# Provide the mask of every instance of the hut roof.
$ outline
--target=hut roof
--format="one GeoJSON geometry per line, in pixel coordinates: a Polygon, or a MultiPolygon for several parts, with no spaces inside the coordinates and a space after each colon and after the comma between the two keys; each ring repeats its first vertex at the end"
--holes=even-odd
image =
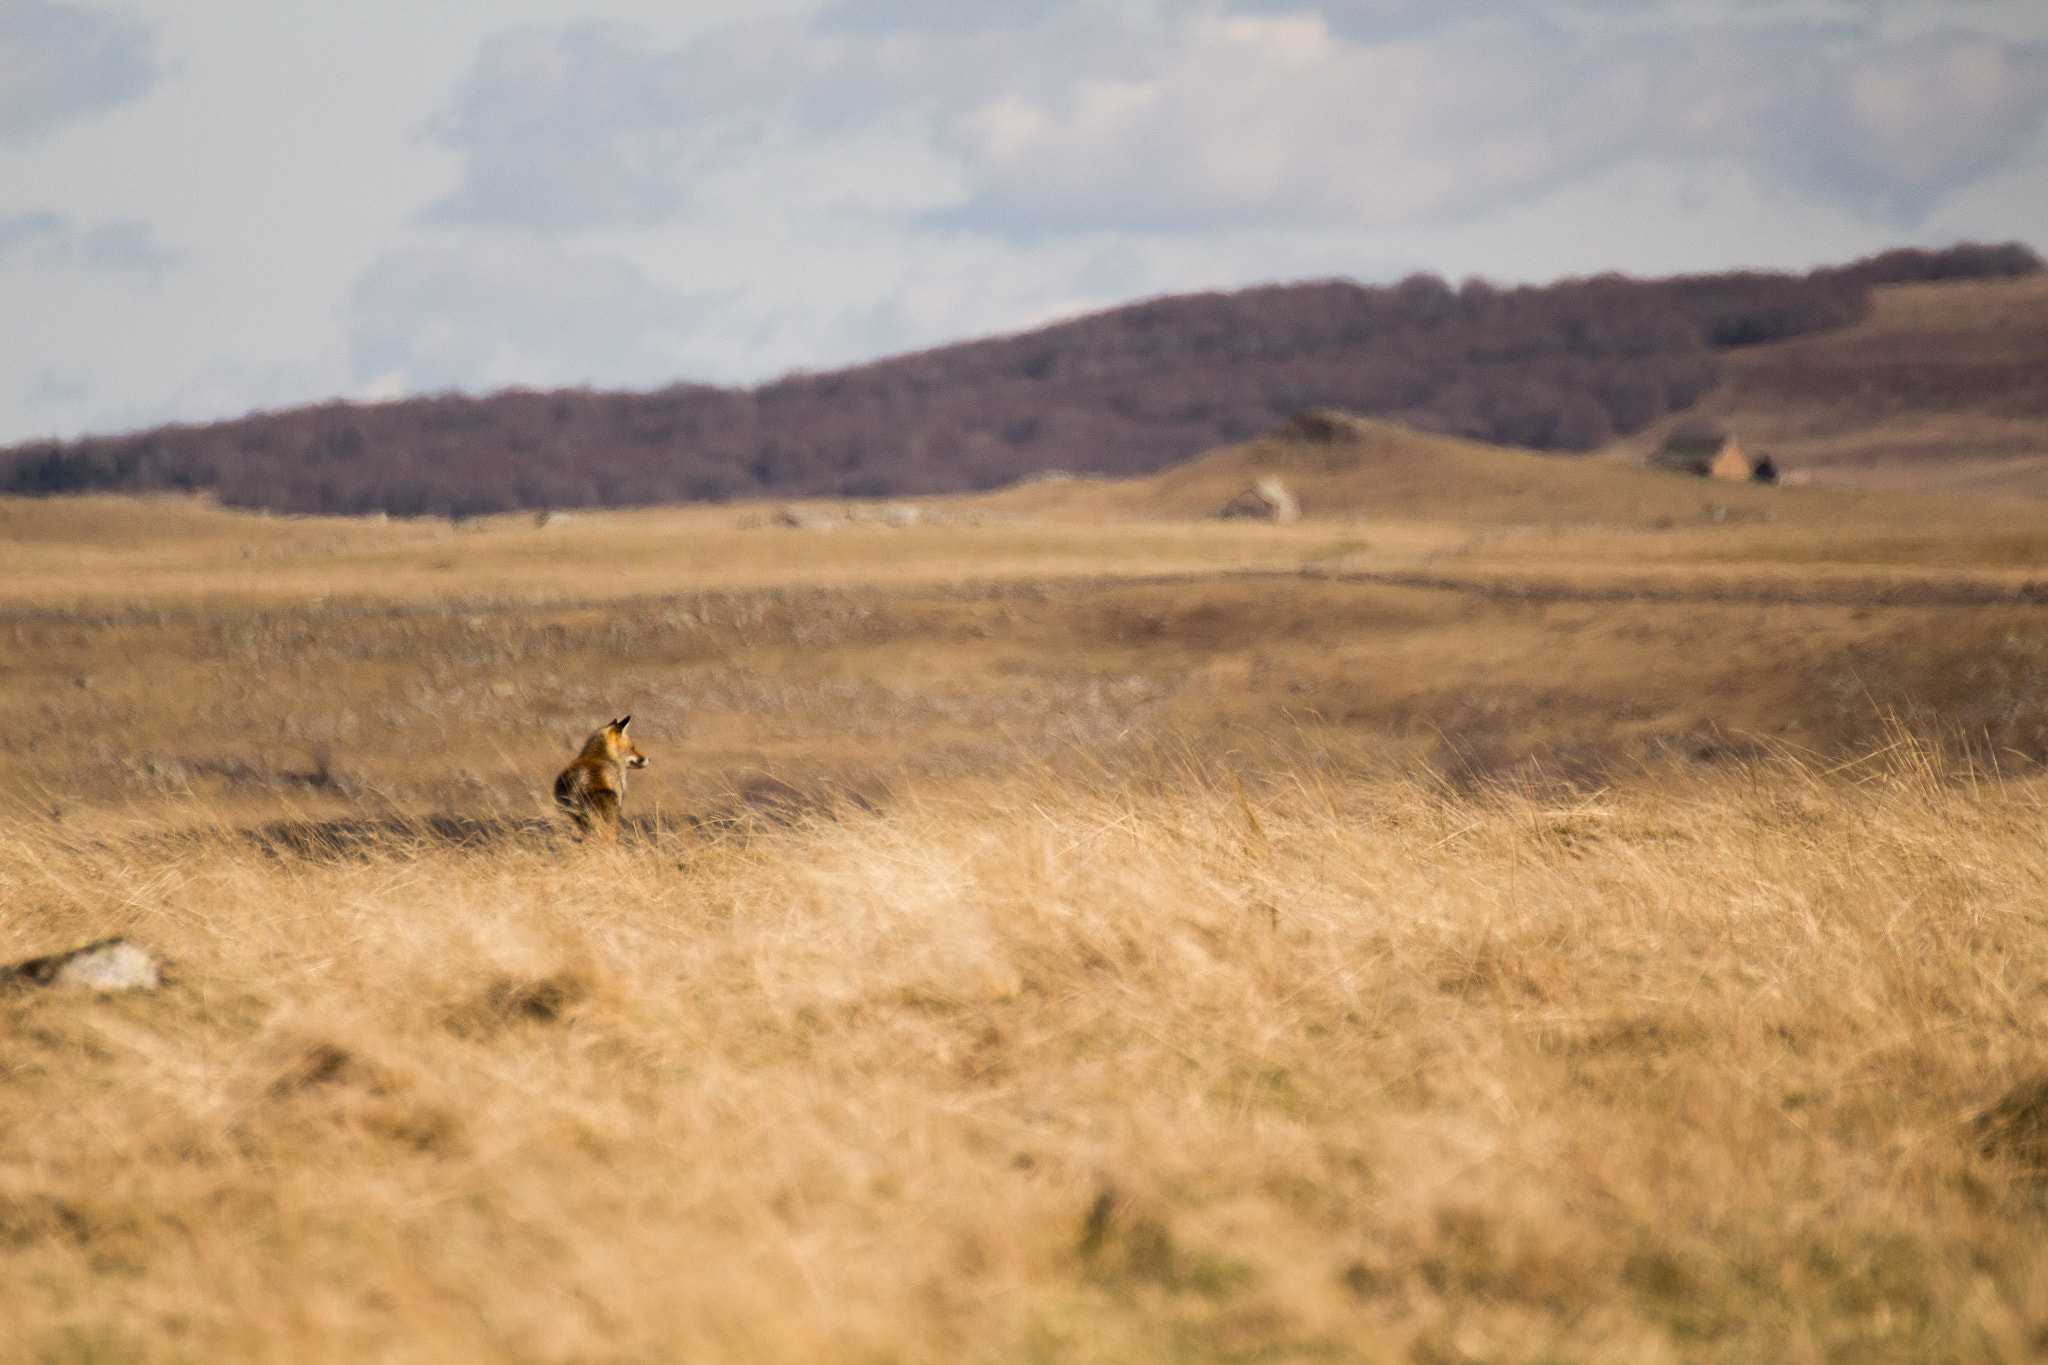
{"type": "Polygon", "coordinates": [[[1650,467],[1674,471],[1705,474],[1710,471],[1717,457],[1733,443],[1732,436],[1702,423],[1690,422],[1674,428],[1660,448],[1650,456],[1647,462],[1650,467]]]}
{"type": "Polygon", "coordinates": [[[1255,518],[1284,522],[1296,520],[1300,514],[1299,503],[1283,481],[1272,475],[1259,475],[1253,483],[1225,504],[1218,514],[1226,518],[1255,518]]]}

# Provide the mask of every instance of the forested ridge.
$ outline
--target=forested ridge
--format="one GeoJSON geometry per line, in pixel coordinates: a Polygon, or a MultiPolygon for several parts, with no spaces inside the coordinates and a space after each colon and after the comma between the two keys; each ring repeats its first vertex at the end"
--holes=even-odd
{"type": "Polygon", "coordinates": [[[370,404],[331,402],[206,424],[20,445],[0,452],[0,491],[35,494],[95,490],[205,490],[226,504],[292,512],[469,515],[516,509],[648,504],[771,496],[895,496],[992,488],[1047,469],[1137,476],[1256,434],[1306,407],[1335,407],[1432,431],[1557,452],[1584,452],[1689,406],[1717,382],[1721,351],[1845,326],[1866,316],[1875,284],[2030,274],[2044,265],[2025,245],[1964,245],[1941,251],[1905,249],[1805,274],[1747,272],[1642,280],[1612,274],[1515,289],[1418,275],[1388,287],[1336,280],[1157,298],[1011,336],[950,345],[828,373],[791,375],[746,391],[684,383],[649,392],[511,390],[482,397],[447,394],[370,404]]]}

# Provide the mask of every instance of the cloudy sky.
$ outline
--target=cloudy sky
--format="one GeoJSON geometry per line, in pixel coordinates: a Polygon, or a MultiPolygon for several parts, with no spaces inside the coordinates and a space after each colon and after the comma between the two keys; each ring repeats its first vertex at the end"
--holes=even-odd
{"type": "Polygon", "coordinates": [[[649,387],[680,379],[740,383],[1000,331],[1158,293],[1337,275],[1387,281],[1415,270],[1525,282],[1612,269],[1649,273],[1840,261],[1894,244],[2019,239],[2048,251],[2048,3],[2038,0],[543,0],[0,0],[0,441],[211,418],[314,399],[566,384],[649,387]]]}

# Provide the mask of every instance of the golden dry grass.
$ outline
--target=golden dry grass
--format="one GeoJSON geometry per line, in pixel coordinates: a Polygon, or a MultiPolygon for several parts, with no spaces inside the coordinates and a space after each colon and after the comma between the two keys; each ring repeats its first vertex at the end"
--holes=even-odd
{"type": "Polygon", "coordinates": [[[259,518],[165,500],[0,501],[0,963],[123,932],[166,955],[173,981],[153,996],[0,996],[0,1358],[40,1361],[2020,1360],[2048,1349],[2048,1049],[2040,759],[2048,756],[2048,645],[2037,575],[2048,510],[1825,489],[1748,490],[1369,432],[1347,451],[1257,443],[1155,481],[1046,485],[944,504],[950,525],[773,530],[758,509],[659,510],[477,527],[259,518]],[[623,848],[580,849],[548,808],[546,784],[593,725],[627,711],[654,766],[635,775],[623,848]],[[1311,516],[1290,528],[1189,521],[1216,492],[1271,467],[1299,480],[1311,516]]]}
{"type": "MultiPolygon", "coordinates": [[[[766,526],[761,508],[704,507],[590,511],[542,528],[531,515],[503,515],[457,526],[434,519],[270,518],[180,499],[86,498],[45,500],[0,499],[0,606],[41,610],[244,610],[325,604],[516,601],[538,605],[650,595],[840,585],[916,588],[978,582],[1289,568],[1333,539],[1329,526],[1273,527],[1171,520],[1100,522],[989,516],[957,523],[895,529],[874,522],[812,533],[766,526]]],[[[1440,531],[1417,544],[1442,544],[1448,533],[1440,531]]]]}
{"type": "Polygon", "coordinates": [[[22,996],[0,1003],[0,1281],[15,1358],[40,1361],[1155,1360],[2026,1360],[2048,1339],[2048,1025],[2048,872],[2040,785],[1948,771],[1910,745],[1838,774],[1777,759],[1717,776],[1652,778],[1566,803],[1524,788],[1462,795],[1427,780],[1331,770],[1308,754],[1236,775],[1188,751],[1085,777],[1036,769],[989,782],[902,785],[886,807],[655,834],[600,852],[517,829],[474,849],[398,829],[326,857],[287,852],[231,827],[113,842],[15,826],[0,847],[4,951],[120,931],[159,946],[175,981],[154,997],[22,996]]]}
{"type": "Polygon", "coordinates": [[[427,811],[473,802],[527,809],[550,771],[593,725],[629,710],[677,760],[654,768],[644,794],[686,806],[712,788],[764,779],[802,784],[902,766],[985,772],[1050,742],[1108,742],[1138,727],[1221,735],[1332,727],[1492,766],[1543,748],[1609,756],[1783,735],[1823,750],[1865,743],[1885,710],[1971,732],[1984,746],[2048,757],[2048,680],[2037,617],[2048,515],[2038,504],[1911,498],[1855,490],[1750,488],[1473,446],[1365,424],[1343,445],[1262,441],[1132,484],[1051,483],[932,505],[952,521],[900,530],[872,523],[816,532],[764,527],[764,508],[591,513],[545,529],[523,516],[458,529],[445,524],[261,518],[168,499],[0,500],[0,795],[72,817],[191,787],[260,815],[285,795],[427,811]],[[1262,470],[1296,482],[1310,516],[1285,528],[1194,519],[1262,470]]]}
{"type": "MultiPolygon", "coordinates": [[[[2027,501],[1907,496],[1847,488],[1769,488],[1707,481],[1601,461],[1542,456],[1357,421],[1339,443],[1260,439],[1144,479],[1037,484],[980,495],[921,500],[932,522],[899,529],[872,519],[819,532],[776,528],[762,507],[692,507],[586,512],[543,526],[528,514],[464,521],[267,517],[174,498],[0,499],[0,612],[21,613],[262,610],[434,604],[544,607],[696,593],[863,587],[903,590],[1233,573],[1287,574],[1310,565],[1392,570],[1446,560],[1537,568],[1568,562],[1590,577],[1715,565],[1753,577],[1834,572],[1867,581],[1964,568],[2012,586],[2048,552],[2048,509],[2027,501]],[[1278,474],[1298,492],[1307,517],[1289,527],[1214,520],[1210,514],[1261,474],[1278,474]]],[[[810,509],[836,515],[850,506],[831,502],[810,509]]]]}

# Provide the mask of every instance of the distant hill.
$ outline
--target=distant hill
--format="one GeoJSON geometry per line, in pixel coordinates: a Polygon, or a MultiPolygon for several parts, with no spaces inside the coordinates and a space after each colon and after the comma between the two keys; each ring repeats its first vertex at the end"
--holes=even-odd
{"type": "Polygon", "coordinates": [[[1108,518],[1206,519],[1262,475],[1277,475],[1295,496],[1306,517],[1336,519],[1358,516],[1496,526],[1597,523],[1604,526],[1649,529],[1699,521],[1705,500],[1741,515],[1784,509],[1785,498],[1769,487],[1739,483],[1717,483],[1599,460],[1562,460],[1332,412],[1308,412],[1256,437],[1138,480],[1041,482],[993,493],[973,505],[1057,520],[1108,518]]]}
{"type": "Polygon", "coordinates": [[[1592,451],[1688,408],[1724,380],[1728,351],[1845,329],[1870,315],[1872,286],[1915,280],[2011,278],[2043,269],[2032,250],[2014,244],[1896,252],[1803,275],[1751,272],[1645,281],[1614,275],[1510,289],[1417,276],[1387,288],[1331,281],[1154,299],[1013,336],[953,345],[825,374],[791,376],[747,391],[683,384],[647,393],[509,391],[482,398],[447,395],[376,404],[331,403],[206,424],[0,450],[0,491],[37,494],[97,489],[209,491],[226,504],[299,512],[465,515],[510,510],[788,496],[891,496],[996,488],[1045,469],[1142,476],[1263,432],[1299,410],[1323,406],[1381,418],[1412,429],[1550,451],[1592,451]]]}
{"type": "MultiPolygon", "coordinates": [[[[1910,491],[2048,498],[2048,272],[2018,278],[1901,284],[1875,289],[1871,315],[1848,327],[1734,351],[1722,359],[1722,382],[1696,404],[1690,417],[1724,429],[1752,453],[1769,453],[1780,470],[1817,481],[1910,491]]],[[[1608,452],[1617,458],[1638,460],[1662,435],[1669,421],[1656,423],[1608,452]]]]}

